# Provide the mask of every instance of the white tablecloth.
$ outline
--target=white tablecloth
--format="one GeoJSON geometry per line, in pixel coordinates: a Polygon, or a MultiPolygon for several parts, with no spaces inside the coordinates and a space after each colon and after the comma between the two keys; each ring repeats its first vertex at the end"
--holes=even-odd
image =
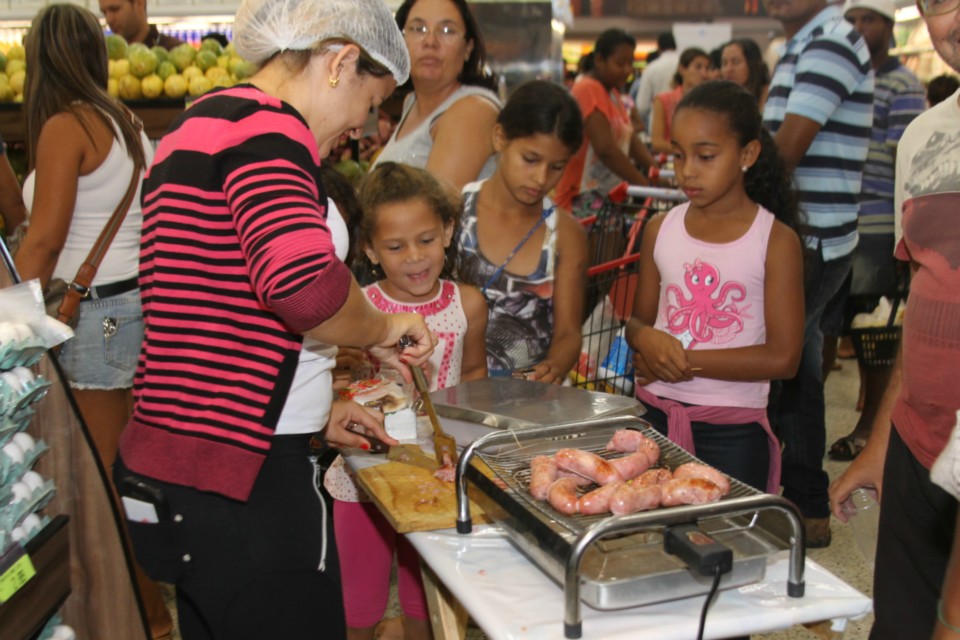
{"type": "MultiPolygon", "coordinates": [[[[563,639],[563,590],[512,545],[500,529],[491,525],[475,526],[471,535],[459,535],[454,529],[413,533],[407,536],[425,561],[492,640],[563,639]]],[[[720,638],[773,631],[798,624],[833,619],[836,630],[843,630],[846,619],[861,617],[871,610],[869,599],[811,560],[806,560],[804,598],[791,598],[786,595],[788,551],[770,556],[764,581],[736,589],[720,591],[707,614],[704,638],[720,638]]],[[[618,611],[600,611],[581,605],[583,639],[690,640],[696,637],[704,596],[618,611]]]]}

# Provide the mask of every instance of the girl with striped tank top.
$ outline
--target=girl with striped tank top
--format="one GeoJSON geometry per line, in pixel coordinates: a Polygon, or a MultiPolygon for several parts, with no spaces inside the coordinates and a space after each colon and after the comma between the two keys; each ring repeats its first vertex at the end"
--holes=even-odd
{"type": "Polygon", "coordinates": [[[798,210],[789,175],[769,135],[763,130],[755,98],[732,82],[718,81],[699,86],[684,96],[675,113],[671,139],[678,182],[690,201],[650,221],[643,238],[637,295],[626,335],[634,353],[637,396],[650,409],[645,418],[674,442],[729,475],[755,487],[776,493],[779,485],[780,449],[765,414],[770,380],[792,377],[797,369],[802,348],[804,316],[802,250],[798,233],[798,210]]]}

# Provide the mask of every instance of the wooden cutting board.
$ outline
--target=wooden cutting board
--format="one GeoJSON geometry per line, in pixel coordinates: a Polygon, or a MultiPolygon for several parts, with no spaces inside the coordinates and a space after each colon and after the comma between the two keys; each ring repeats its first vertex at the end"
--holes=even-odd
{"type": "MultiPolygon", "coordinates": [[[[442,481],[434,476],[432,471],[421,466],[399,462],[389,462],[359,470],[356,475],[358,483],[386,517],[398,533],[454,528],[456,523],[456,502],[455,483],[442,481]]],[[[471,485],[469,492],[471,499],[470,515],[473,523],[487,523],[491,521],[476,500],[483,504],[485,496],[481,495],[480,491],[471,485]]],[[[434,459],[421,451],[423,459],[417,461],[427,467],[434,459]]],[[[485,473],[492,477],[492,471],[486,469],[485,473]]]]}

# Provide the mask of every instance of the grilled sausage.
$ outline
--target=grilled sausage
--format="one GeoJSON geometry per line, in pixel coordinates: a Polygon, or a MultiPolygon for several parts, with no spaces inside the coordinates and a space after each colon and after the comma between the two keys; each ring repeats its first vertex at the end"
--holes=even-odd
{"type": "Polygon", "coordinates": [[[659,458],[660,454],[659,445],[653,440],[649,438],[639,431],[631,429],[622,429],[615,432],[606,446],[608,450],[627,453],[632,453],[646,450],[649,461],[649,466],[655,464],[659,458]]]}
{"type": "Polygon", "coordinates": [[[718,486],[723,494],[720,495],[726,495],[730,490],[730,484],[728,478],[722,473],[716,469],[704,464],[692,462],[679,465],[673,473],[675,479],[699,478],[707,480],[718,486]]]}
{"type": "Polygon", "coordinates": [[[609,505],[610,510],[613,514],[622,515],[657,508],[661,501],[661,487],[657,485],[642,486],[634,482],[627,482],[617,486],[616,490],[610,498],[609,505]]]}
{"type": "Polygon", "coordinates": [[[664,485],[667,481],[674,479],[669,469],[661,467],[647,470],[631,481],[640,486],[664,485]]]}
{"type": "Polygon", "coordinates": [[[558,469],[552,457],[546,456],[536,456],[531,461],[531,477],[529,487],[530,492],[533,497],[538,500],[546,500],[550,485],[557,477],[558,469]]]}
{"type": "Polygon", "coordinates": [[[621,479],[625,481],[630,480],[638,476],[647,470],[651,464],[646,451],[640,451],[618,458],[609,460],[609,462],[616,470],[619,474],[621,479]]]}
{"type": "Polygon", "coordinates": [[[594,481],[590,479],[566,470],[558,468],[557,474],[557,478],[570,478],[574,480],[578,487],[583,487],[589,485],[594,484],[594,481]]]}
{"type": "Polygon", "coordinates": [[[617,481],[621,479],[617,471],[608,461],[593,453],[584,450],[565,448],[556,452],[555,459],[557,466],[561,469],[569,471],[602,485],[617,481]]]}
{"type": "Polygon", "coordinates": [[[700,478],[675,478],[661,486],[662,493],[661,500],[662,506],[666,507],[682,505],[704,504],[718,501],[722,495],[720,487],[706,479],[700,478]]]}
{"type": "Polygon", "coordinates": [[[602,486],[581,496],[578,501],[578,505],[579,513],[587,515],[596,515],[609,512],[610,499],[613,494],[622,484],[621,482],[614,482],[609,484],[602,486]]]}
{"type": "Polygon", "coordinates": [[[576,491],[577,485],[571,478],[559,478],[550,485],[547,498],[550,505],[559,512],[565,515],[572,515],[577,513],[578,507],[578,501],[576,491]]]}

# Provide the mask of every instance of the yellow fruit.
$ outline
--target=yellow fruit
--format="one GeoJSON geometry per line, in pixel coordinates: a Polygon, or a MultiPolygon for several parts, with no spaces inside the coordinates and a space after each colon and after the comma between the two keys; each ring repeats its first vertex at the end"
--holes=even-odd
{"type": "Polygon", "coordinates": [[[231,56],[227,54],[222,54],[217,59],[217,66],[225,69],[229,69],[229,63],[231,56]]]}
{"type": "Polygon", "coordinates": [[[22,71],[26,69],[26,63],[23,59],[9,58],[8,59],[6,66],[4,70],[7,75],[11,76],[18,71],[22,71]]]}
{"type": "Polygon", "coordinates": [[[163,93],[164,87],[164,81],[156,74],[151,74],[141,79],[141,88],[144,98],[153,99],[160,97],[163,93]]]}
{"type": "Polygon", "coordinates": [[[180,98],[184,96],[187,90],[187,81],[181,74],[173,74],[164,79],[164,94],[170,98],[180,98]]]}
{"type": "Polygon", "coordinates": [[[190,80],[188,84],[188,93],[192,96],[199,96],[211,89],[213,85],[206,77],[200,76],[190,80]]]}
{"type": "Polygon", "coordinates": [[[121,77],[118,81],[118,89],[119,97],[123,100],[134,100],[142,98],[141,80],[133,75],[128,74],[121,77]]]}
{"type": "Polygon", "coordinates": [[[228,67],[230,71],[238,80],[242,80],[252,75],[256,70],[256,65],[245,60],[238,56],[233,56],[230,60],[228,67]]]}
{"type": "Polygon", "coordinates": [[[213,87],[224,87],[228,88],[233,86],[237,83],[234,78],[228,74],[217,78],[213,83],[213,87]]]}
{"type": "Polygon", "coordinates": [[[15,94],[12,87],[10,86],[8,77],[4,74],[0,73],[0,102],[8,102],[13,100],[15,94]]]}
{"type": "Polygon", "coordinates": [[[203,71],[198,67],[194,65],[191,65],[183,69],[181,73],[188,82],[193,79],[199,77],[203,77],[203,71]]]}
{"type": "Polygon", "coordinates": [[[215,86],[219,78],[225,77],[229,77],[230,75],[228,71],[218,66],[207,69],[203,76],[212,82],[215,86]]]}
{"type": "Polygon", "coordinates": [[[13,44],[7,52],[7,56],[8,60],[16,59],[25,60],[25,50],[23,46],[18,44],[13,44]]]}
{"type": "Polygon", "coordinates": [[[109,76],[119,80],[122,77],[130,74],[130,65],[129,60],[125,59],[113,60],[112,65],[108,65],[108,70],[109,76]]]}
{"type": "Polygon", "coordinates": [[[9,76],[9,85],[15,94],[23,94],[25,79],[25,71],[21,70],[14,73],[9,76]]]}
{"type": "Polygon", "coordinates": [[[110,96],[115,97],[119,97],[119,84],[117,78],[108,78],[107,87],[107,91],[110,96]]]}

